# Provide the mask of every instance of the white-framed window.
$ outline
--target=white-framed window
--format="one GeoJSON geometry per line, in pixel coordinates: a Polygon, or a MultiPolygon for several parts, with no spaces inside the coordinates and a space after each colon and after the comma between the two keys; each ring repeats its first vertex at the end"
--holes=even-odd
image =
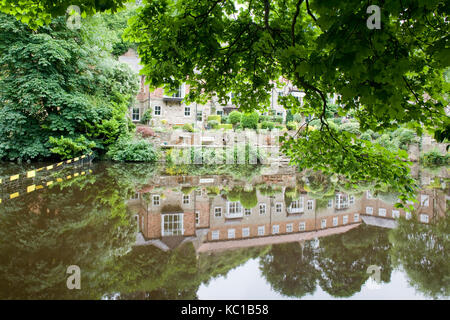
{"type": "Polygon", "coordinates": [[[262,215],[266,214],[266,204],[264,203],[260,203],[259,206],[259,214],[262,215]]]}
{"type": "Polygon", "coordinates": [[[165,214],[163,215],[162,224],[162,235],[165,236],[183,235],[184,234],[183,223],[183,215],[184,214],[181,213],[177,214],[165,214]]]}
{"type": "Polygon", "coordinates": [[[335,208],[338,209],[343,209],[348,208],[349,204],[348,200],[348,196],[345,194],[341,194],[339,193],[335,195],[335,208]]]}
{"type": "Polygon", "coordinates": [[[131,200],[135,200],[139,199],[139,195],[140,197],[139,193],[135,193],[131,196],[131,200]]]}
{"type": "Polygon", "coordinates": [[[176,89],[175,93],[172,94],[172,97],[177,98],[182,98],[183,96],[183,87],[185,86],[181,85],[176,89]]]}
{"type": "Polygon", "coordinates": [[[222,207],[215,207],[214,210],[214,216],[217,217],[221,217],[222,215],[222,207]]]}
{"type": "Polygon", "coordinates": [[[366,198],[369,199],[373,199],[372,193],[368,190],[367,192],[366,190],[366,198]]]}
{"type": "Polygon", "coordinates": [[[258,236],[263,236],[265,233],[265,226],[258,226],[258,236]]]}
{"type": "Polygon", "coordinates": [[[228,239],[234,239],[235,237],[235,229],[228,229],[228,239]]]}
{"type": "Polygon", "coordinates": [[[184,115],[185,117],[189,117],[191,114],[191,108],[189,106],[185,106],[184,111],[184,115]]]}
{"type": "Polygon", "coordinates": [[[333,199],[329,199],[327,204],[327,208],[332,208],[333,206],[333,199]]]}
{"type": "Polygon", "coordinates": [[[212,240],[219,240],[220,233],[219,230],[213,230],[211,236],[212,236],[212,240]]]}
{"type": "Polygon", "coordinates": [[[368,214],[372,215],[373,213],[373,207],[366,207],[366,214],[368,214]]]}
{"type": "Polygon", "coordinates": [[[228,211],[227,216],[230,217],[242,217],[243,212],[243,208],[240,202],[238,201],[234,202],[228,202],[228,211]]]}
{"type": "Polygon", "coordinates": [[[135,121],[139,121],[140,119],[140,108],[132,108],[132,120],[135,121]]]}
{"type": "Polygon", "coordinates": [[[299,213],[304,211],[304,199],[305,198],[301,197],[297,200],[292,201],[289,207],[289,212],[292,213],[299,213]]]}
{"type": "Polygon", "coordinates": [[[200,223],[200,215],[199,211],[195,211],[195,223],[197,227],[200,223]]]}
{"type": "Polygon", "coordinates": [[[429,196],[427,195],[421,195],[421,199],[420,202],[422,207],[429,207],[429,196]]]}
{"type": "Polygon", "coordinates": [[[406,212],[406,219],[408,219],[408,220],[412,218],[412,216],[411,212],[406,212]]]}
{"type": "Polygon", "coordinates": [[[378,213],[379,216],[385,217],[386,215],[386,209],[384,208],[379,208],[378,213]]]}
{"type": "Polygon", "coordinates": [[[278,234],[279,232],[279,225],[273,225],[272,228],[272,234],[278,234]]]}
{"type": "Polygon", "coordinates": [[[327,223],[326,219],[322,219],[321,222],[321,228],[326,228],[326,223],[327,225],[326,221],[327,223]]]}
{"type": "Polygon", "coordinates": [[[300,222],[299,225],[299,231],[305,231],[306,229],[306,223],[304,222],[300,222]]]}
{"type": "Polygon", "coordinates": [[[344,215],[343,218],[343,224],[347,224],[348,222],[348,215],[344,215]]]}
{"type": "Polygon", "coordinates": [[[196,118],[197,121],[203,121],[203,112],[201,111],[197,111],[196,118]]]}
{"type": "Polygon", "coordinates": [[[290,233],[291,232],[293,231],[293,225],[294,224],[290,223],[286,225],[286,232],[290,233]]]}
{"type": "Polygon", "coordinates": [[[277,204],[276,202],[275,209],[276,213],[282,213],[283,204],[279,202],[277,204]]]}
{"type": "Polygon", "coordinates": [[[251,214],[251,209],[245,209],[244,212],[245,217],[246,216],[250,216],[251,214]]]}
{"type": "Polygon", "coordinates": [[[337,226],[338,224],[338,217],[333,217],[333,221],[332,219],[333,223],[333,226],[337,226]]]}
{"type": "Polygon", "coordinates": [[[161,106],[155,106],[154,109],[154,116],[161,116],[161,106]]]}
{"type": "Polygon", "coordinates": [[[352,205],[355,203],[355,197],[352,195],[350,195],[349,198],[349,204],[352,205]]]}
{"type": "Polygon", "coordinates": [[[160,195],[153,195],[152,197],[152,201],[154,206],[159,206],[160,204],[160,195]]]}
{"type": "Polygon", "coordinates": [[[313,209],[313,205],[314,201],[312,200],[308,200],[307,203],[307,208],[308,210],[312,210],[313,209]]]}
{"type": "Polygon", "coordinates": [[[392,210],[392,217],[394,218],[398,218],[400,217],[400,213],[399,210],[392,210]]]}
{"type": "Polygon", "coordinates": [[[223,116],[223,110],[217,110],[216,112],[216,116],[217,115],[223,116]]]}
{"type": "Polygon", "coordinates": [[[183,204],[189,204],[190,202],[190,195],[183,195],[183,200],[182,198],[183,204]]]}
{"type": "Polygon", "coordinates": [[[244,228],[242,230],[242,236],[245,237],[249,237],[250,235],[250,228],[248,227],[244,228]]]}
{"type": "Polygon", "coordinates": [[[429,222],[429,216],[426,214],[420,214],[420,222],[427,223],[429,222]]]}
{"type": "Polygon", "coordinates": [[[354,222],[358,222],[359,220],[359,215],[360,214],[356,213],[354,215],[354,222]]]}

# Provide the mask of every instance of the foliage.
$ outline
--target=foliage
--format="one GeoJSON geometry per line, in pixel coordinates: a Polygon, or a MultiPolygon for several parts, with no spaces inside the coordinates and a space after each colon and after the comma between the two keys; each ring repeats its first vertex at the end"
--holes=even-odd
{"type": "Polygon", "coordinates": [[[137,128],[136,133],[142,137],[144,138],[153,137],[155,136],[155,134],[154,130],[148,127],[145,127],[141,126],[137,128]]]}
{"type": "Polygon", "coordinates": [[[293,121],[289,121],[291,122],[287,122],[286,126],[288,130],[297,130],[297,123],[293,121]]]}
{"type": "Polygon", "coordinates": [[[241,122],[242,115],[243,114],[238,111],[233,111],[229,114],[228,118],[228,122],[232,124],[234,126],[239,123],[241,122]]]}
{"type": "Polygon", "coordinates": [[[450,163],[450,156],[448,152],[444,154],[443,154],[439,151],[440,150],[434,149],[423,154],[422,158],[421,159],[422,163],[426,166],[432,166],[449,165],[450,163]]]}
{"type": "Polygon", "coordinates": [[[261,127],[263,129],[267,129],[272,130],[274,128],[275,124],[273,122],[265,121],[266,122],[262,122],[261,127]]]}
{"type": "Polygon", "coordinates": [[[254,112],[250,113],[243,113],[241,122],[242,128],[256,129],[259,121],[259,115],[257,112],[254,112]]]}
{"type": "Polygon", "coordinates": [[[142,117],[140,122],[143,124],[147,124],[151,121],[152,117],[153,110],[152,109],[152,108],[148,108],[144,113],[142,117]]]}
{"type": "Polygon", "coordinates": [[[449,64],[447,43],[448,25],[448,6],[444,0],[428,1],[406,0],[401,4],[396,0],[383,1],[381,13],[382,29],[374,30],[367,27],[367,2],[359,0],[341,1],[312,0],[295,2],[275,1],[240,1],[240,5],[230,2],[220,3],[203,0],[167,1],[148,1],[131,21],[125,35],[128,40],[139,43],[139,53],[145,66],[144,72],[153,88],[167,83],[174,88],[186,81],[191,87],[187,101],[203,102],[215,95],[223,103],[229,100],[229,92],[238,92],[233,101],[244,111],[263,110],[270,106],[270,94],[275,87],[282,84],[281,78],[288,80],[297,88],[305,92],[302,105],[296,97],[289,95],[280,100],[293,113],[303,113],[321,121],[319,130],[309,131],[291,138],[284,149],[297,165],[318,170],[324,167],[353,178],[366,169],[367,161],[357,160],[367,157],[376,168],[364,177],[381,183],[391,183],[398,176],[409,177],[395,186],[403,193],[413,189],[408,170],[402,163],[404,157],[393,152],[385,153],[383,148],[368,147],[356,136],[352,136],[352,145],[346,146],[349,142],[347,132],[337,133],[331,129],[327,114],[335,113],[334,106],[329,104],[327,97],[338,94],[341,107],[337,110],[340,116],[352,115],[359,123],[361,132],[370,129],[380,132],[406,123],[419,134],[426,130],[441,132],[444,137],[449,120],[443,108],[448,105],[443,72],[449,64]],[[332,155],[324,158],[321,152],[332,155]],[[323,150],[317,150],[317,145],[323,146],[323,150]]]}
{"type": "Polygon", "coordinates": [[[89,47],[79,32],[70,31],[62,18],[55,19],[51,25],[32,31],[13,17],[0,13],[0,159],[44,159],[52,156],[51,149],[59,155],[66,157],[75,156],[80,148],[94,149],[101,154],[122,135],[129,131],[125,115],[131,99],[137,92],[137,78],[129,67],[104,56],[98,49],[89,47]]]}
{"type": "Polygon", "coordinates": [[[214,129],[217,129],[219,126],[219,122],[216,120],[209,120],[208,122],[208,126],[214,129]]]}
{"type": "Polygon", "coordinates": [[[192,125],[193,124],[187,123],[183,125],[183,130],[187,132],[194,132],[194,129],[192,125]]]}
{"type": "Polygon", "coordinates": [[[222,119],[220,115],[210,115],[210,117],[209,115],[207,119],[209,123],[210,120],[214,120],[216,121],[220,124],[221,123],[221,119],[222,119]]]}
{"type": "Polygon", "coordinates": [[[288,110],[287,110],[285,122],[288,123],[292,121],[294,121],[294,116],[291,111],[290,109],[288,110]]]}
{"type": "Polygon", "coordinates": [[[155,162],[158,157],[153,145],[146,140],[136,139],[138,140],[133,140],[128,137],[122,137],[115,143],[111,146],[106,156],[115,161],[140,162],[155,162]]]}
{"type": "Polygon", "coordinates": [[[50,137],[49,140],[50,144],[55,146],[49,150],[53,153],[60,155],[62,159],[70,159],[74,156],[79,156],[87,153],[91,151],[94,146],[95,148],[95,143],[87,141],[87,139],[83,136],[81,136],[74,141],[70,138],[65,138],[62,136],[59,138],[50,137]]]}
{"type": "Polygon", "coordinates": [[[346,131],[356,135],[359,135],[360,133],[359,128],[359,124],[355,122],[346,122],[348,123],[343,123],[343,124],[339,126],[339,130],[344,131],[346,131]]]}
{"type": "Polygon", "coordinates": [[[396,229],[391,230],[389,237],[392,243],[391,257],[395,266],[402,266],[408,275],[410,284],[415,288],[429,296],[435,299],[447,297],[450,295],[450,271],[448,267],[449,255],[448,247],[449,247],[450,217],[447,213],[444,217],[440,217],[433,225],[426,225],[418,222],[416,215],[413,215],[413,219],[409,220],[402,218],[398,219],[398,225],[396,229]]]}
{"type": "Polygon", "coordinates": [[[218,125],[218,129],[222,129],[229,130],[233,129],[232,124],[224,123],[226,124],[222,124],[218,125]]]}

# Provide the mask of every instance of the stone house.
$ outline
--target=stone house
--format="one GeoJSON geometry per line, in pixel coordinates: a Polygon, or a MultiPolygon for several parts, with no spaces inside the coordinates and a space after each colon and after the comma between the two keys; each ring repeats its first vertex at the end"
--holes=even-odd
{"type": "MultiPolygon", "coordinates": [[[[216,100],[210,100],[204,105],[195,103],[187,105],[182,99],[189,93],[189,85],[184,84],[179,87],[177,92],[170,95],[166,95],[163,88],[158,88],[151,92],[148,85],[145,84],[145,76],[140,75],[140,89],[134,105],[130,106],[129,111],[129,117],[134,122],[139,122],[146,111],[151,109],[153,125],[158,126],[163,119],[170,125],[182,125],[188,123],[192,124],[198,128],[205,128],[208,116],[213,115],[228,115],[231,111],[239,109],[236,105],[232,104],[231,99],[234,93],[230,93],[230,98],[227,104],[223,105],[216,100]]],[[[298,91],[290,85],[286,85],[283,89],[273,89],[271,97],[271,111],[273,115],[277,115],[282,117],[284,122],[286,117],[286,111],[282,105],[278,102],[278,98],[283,95],[292,94],[297,97],[302,101],[304,93],[298,91]]],[[[128,64],[134,72],[139,73],[142,67],[139,63],[140,60],[135,50],[131,49],[126,53],[119,57],[119,61],[128,64]]]]}

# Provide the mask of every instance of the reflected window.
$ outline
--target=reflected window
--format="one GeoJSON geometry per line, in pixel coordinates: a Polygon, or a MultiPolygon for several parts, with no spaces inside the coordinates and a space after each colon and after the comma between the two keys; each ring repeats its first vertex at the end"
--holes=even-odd
{"type": "Polygon", "coordinates": [[[350,197],[349,195],[349,204],[352,205],[355,203],[355,198],[352,194],[350,197]]]}
{"type": "Polygon", "coordinates": [[[228,215],[242,215],[242,206],[240,202],[228,202],[228,215]]]}
{"type": "Polygon", "coordinates": [[[372,193],[370,191],[366,191],[366,198],[369,199],[373,199],[372,193]]]}
{"type": "Polygon", "coordinates": [[[429,196],[427,195],[421,195],[421,206],[424,207],[429,207],[429,196]]]}
{"type": "Polygon", "coordinates": [[[338,217],[333,217],[333,226],[337,226],[338,224],[338,217]]]}
{"type": "Polygon", "coordinates": [[[379,208],[378,213],[379,216],[385,217],[386,215],[386,209],[384,208],[379,208]]]}
{"type": "Polygon", "coordinates": [[[139,193],[134,193],[136,194],[132,195],[131,200],[135,200],[139,199],[139,193]]]}
{"type": "Polygon", "coordinates": [[[286,227],[286,232],[290,233],[291,232],[293,231],[293,224],[291,223],[289,224],[287,224],[286,227]]]}
{"type": "Polygon", "coordinates": [[[299,225],[299,231],[305,231],[306,227],[306,223],[304,222],[300,222],[299,225]]]}
{"type": "Polygon", "coordinates": [[[234,239],[235,237],[235,229],[228,229],[228,239],[234,239]]]}
{"type": "Polygon", "coordinates": [[[220,207],[215,207],[214,212],[214,216],[217,217],[221,217],[222,215],[222,208],[220,207]]]}
{"type": "Polygon", "coordinates": [[[279,225],[273,225],[272,228],[272,234],[278,234],[279,232],[279,225]]]}
{"type": "Polygon", "coordinates": [[[218,240],[219,238],[219,230],[214,230],[216,231],[212,231],[212,240],[218,240]]]}
{"type": "Polygon", "coordinates": [[[195,214],[195,221],[197,227],[200,223],[200,215],[199,211],[196,211],[195,214]]]}
{"type": "Polygon", "coordinates": [[[392,210],[392,217],[394,218],[398,218],[400,217],[400,213],[399,210],[392,210]]]}
{"type": "Polygon", "coordinates": [[[333,206],[333,200],[331,199],[328,200],[327,208],[332,208],[333,206]]]}
{"type": "Polygon", "coordinates": [[[346,216],[343,216],[343,224],[347,224],[348,222],[348,215],[344,215],[346,216]]]}
{"type": "Polygon", "coordinates": [[[190,195],[183,195],[183,204],[189,204],[190,202],[190,195]]]}
{"type": "Polygon", "coordinates": [[[262,215],[266,213],[266,205],[265,203],[261,203],[260,205],[259,203],[259,214],[262,215]]]}
{"type": "Polygon", "coordinates": [[[258,229],[258,236],[263,236],[265,233],[265,226],[259,226],[258,229]]]}
{"type": "Polygon", "coordinates": [[[282,211],[282,203],[276,203],[276,213],[281,213],[282,211]]]}
{"type": "Polygon", "coordinates": [[[308,210],[312,210],[313,208],[313,200],[308,200],[307,203],[307,208],[308,210]]]}
{"type": "Polygon", "coordinates": [[[326,228],[326,219],[322,219],[321,224],[321,228],[326,228]]]}
{"type": "Polygon", "coordinates": [[[366,207],[366,214],[368,214],[372,215],[373,213],[373,207],[366,207]]]}
{"type": "Polygon", "coordinates": [[[302,196],[300,199],[292,201],[289,207],[289,212],[292,213],[296,213],[303,212],[304,210],[304,199],[302,196]]]}
{"type": "Polygon", "coordinates": [[[184,214],[181,213],[177,214],[165,214],[163,215],[162,228],[162,235],[164,236],[168,236],[183,235],[184,232],[183,227],[183,215],[184,214]]]}
{"type": "Polygon", "coordinates": [[[155,206],[159,206],[160,204],[160,196],[158,195],[153,195],[153,205],[155,206]]]}
{"type": "Polygon", "coordinates": [[[349,204],[348,200],[348,196],[344,194],[336,194],[335,199],[335,208],[338,209],[344,209],[348,208],[349,204]]]}
{"type": "Polygon", "coordinates": [[[420,222],[424,223],[428,223],[429,221],[429,216],[426,214],[420,214],[420,222]]]}
{"type": "Polygon", "coordinates": [[[359,214],[357,213],[355,214],[354,215],[354,222],[358,222],[359,220],[359,214]]]}
{"type": "Polygon", "coordinates": [[[245,209],[245,214],[244,212],[245,216],[250,216],[251,214],[251,209],[245,209]]]}
{"type": "Polygon", "coordinates": [[[242,231],[242,236],[245,237],[249,237],[250,233],[250,229],[247,227],[245,228],[243,228],[242,231]]]}

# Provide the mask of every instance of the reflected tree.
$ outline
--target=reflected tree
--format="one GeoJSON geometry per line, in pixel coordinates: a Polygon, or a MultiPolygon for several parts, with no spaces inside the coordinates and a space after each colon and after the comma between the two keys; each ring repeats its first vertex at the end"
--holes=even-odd
{"type": "Polygon", "coordinates": [[[402,267],[406,272],[409,278],[409,283],[417,290],[432,298],[437,298],[448,297],[450,294],[450,259],[449,254],[450,242],[449,238],[450,230],[450,217],[448,214],[431,225],[426,225],[418,222],[416,218],[409,220],[403,219],[399,219],[398,227],[390,232],[389,237],[392,243],[392,247],[391,254],[393,263],[397,267],[402,267]]]}

